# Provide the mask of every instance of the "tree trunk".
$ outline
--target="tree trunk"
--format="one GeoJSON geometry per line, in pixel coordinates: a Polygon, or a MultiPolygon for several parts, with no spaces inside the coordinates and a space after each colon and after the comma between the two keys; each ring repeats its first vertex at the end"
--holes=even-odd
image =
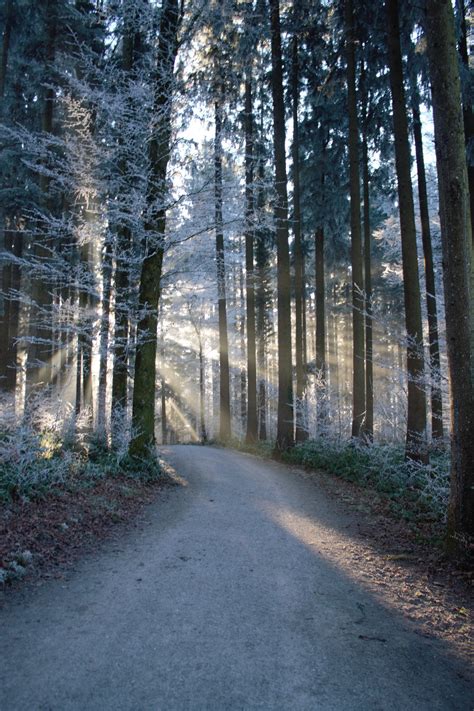
{"type": "Polygon", "coordinates": [[[436,290],[430,227],[422,136],[418,97],[415,92],[412,103],[414,141],[415,145],[422,240],[424,257],[429,338],[431,394],[432,437],[435,441],[442,439],[444,435],[443,420],[443,412],[441,386],[441,369],[438,326],[436,290]]]}
{"type": "MultiPolygon", "coordinates": [[[[12,375],[12,355],[10,327],[12,316],[12,299],[10,293],[12,286],[12,273],[13,265],[8,261],[0,266],[0,275],[1,279],[0,290],[0,388],[11,391],[12,375]]],[[[4,103],[6,80],[13,16],[13,0],[7,0],[5,11],[5,24],[3,28],[0,70],[0,93],[1,107],[0,111],[3,120],[5,114],[4,103]]],[[[13,236],[7,228],[5,214],[2,213],[0,230],[3,234],[3,249],[5,253],[11,252],[13,247],[13,236]]]]}
{"type": "Polygon", "coordinates": [[[246,256],[246,292],[247,336],[247,420],[246,443],[254,443],[258,438],[257,415],[257,387],[256,364],[255,280],[254,267],[254,236],[255,232],[254,195],[254,156],[252,80],[250,68],[247,73],[245,85],[245,137],[246,149],[245,153],[246,207],[246,230],[245,234],[246,256]]]}
{"type": "Polygon", "coordinates": [[[474,350],[472,341],[474,310],[472,240],[468,182],[465,155],[463,118],[461,107],[461,93],[452,4],[441,0],[431,0],[425,20],[432,90],[436,153],[438,170],[442,246],[443,252],[448,358],[451,379],[452,425],[451,454],[451,487],[448,517],[448,550],[452,553],[467,553],[474,539],[474,350]]]}
{"type": "Polygon", "coordinates": [[[393,113],[396,170],[397,174],[402,253],[405,310],[407,342],[408,404],[406,444],[406,456],[410,459],[426,462],[428,458],[426,444],[426,398],[424,386],[424,363],[422,321],[415,222],[411,174],[410,150],[401,53],[398,8],[398,0],[386,0],[388,52],[393,113]]]}
{"type": "MultiPolygon", "coordinates": [[[[34,247],[35,268],[41,272],[32,279],[32,305],[30,311],[30,332],[35,340],[30,345],[28,351],[27,381],[29,385],[49,384],[51,380],[52,337],[51,314],[52,300],[51,291],[52,287],[48,280],[47,270],[42,271],[48,263],[51,257],[52,238],[48,235],[48,226],[40,219],[37,224],[39,229],[34,247]]],[[[46,33],[47,37],[46,48],[47,75],[51,72],[55,60],[57,33],[57,0],[47,0],[45,9],[46,33]]],[[[42,131],[46,134],[53,134],[53,122],[55,93],[53,88],[47,87],[44,95],[42,115],[42,131]]],[[[44,207],[47,212],[52,210],[51,198],[49,194],[50,179],[46,174],[41,174],[39,181],[40,190],[43,196],[44,207]]]]}
{"type": "Polygon", "coordinates": [[[317,390],[317,427],[318,433],[324,432],[327,422],[327,377],[326,344],[325,303],[325,281],[324,258],[324,231],[323,227],[319,227],[316,231],[315,236],[315,297],[316,319],[316,343],[315,358],[317,390]]]}
{"type": "MultiPolygon", "coordinates": [[[[115,265],[115,309],[112,386],[112,418],[111,429],[112,447],[121,435],[127,412],[128,368],[130,320],[129,316],[130,304],[130,288],[129,263],[133,238],[131,227],[127,223],[128,211],[126,202],[123,210],[127,215],[117,227],[115,265]]],[[[124,29],[122,50],[121,65],[125,81],[129,79],[132,74],[135,62],[135,45],[141,41],[138,29],[139,23],[139,12],[136,7],[129,6],[124,18],[124,29]]],[[[124,179],[124,191],[130,191],[130,182],[126,147],[121,147],[124,152],[119,161],[119,173],[124,179]]]]}
{"type": "Polygon", "coordinates": [[[277,455],[294,445],[293,424],[293,395],[292,372],[291,323],[291,295],[288,220],[287,180],[285,154],[285,118],[280,23],[279,0],[270,0],[271,24],[272,75],[271,79],[273,104],[273,127],[275,170],[275,184],[276,200],[275,211],[277,250],[278,333],[278,403],[277,432],[275,454],[277,455]]]}
{"type": "Polygon", "coordinates": [[[214,156],[214,182],[216,250],[218,305],[219,341],[220,386],[219,439],[224,441],[229,439],[231,434],[230,387],[230,379],[228,341],[227,310],[223,223],[222,206],[223,202],[222,169],[222,92],[214,107],[215,121],[214,156]]]}
{"type": "Polygon", "coordinates": [[[291,78],[293,136],[292,151],[293,186],[293,223],[294,241],[295,277],[294,287],[295,291],[295,354],[296,376],[296,440],[300,442],[306,440],[308,435],[305,423],[304,401],[306,388],[303,349],[304,345],[303,312],[303,285],[304,259],[302,250],[300,192],[299,145],[299,127],[298,116],[299,94],[299,76],[298,41],[295,34],[292,41],[292,55],[291,78]]]}
{"type": "Polygon", "coordinates": [[[111,303],[112,269],[112,246],[109,239],[107,239],[104,251],[102,267],[102,316],[100,324],[100,353],[99,376],[98,411],[98,419],[97,426],[99,435],[106,441],[107,437],[107,433],[106,429],[107,425],[106,407],[107,397],[107,377],[109,345],[109,336],[111,303]]]}
{"type": "Polygon", "coordinates": [[[168,428],[167,419],[166,394],[166,381],[162,376],[161,381],[160,395],[161,399],[161,443],[164,445],[168,444],[167,439],[168,428]]]}
{"type": "Polygon", "coordinates": [[[160,292],[166,221],[165,201],[167,168],[170,154],[172,101],[174,66],[178,47],[177,34],[180,20],[178,0],[166,0],[163,6],[160,21],[154,106],[155,122],[149,144],[150,175],[147,194],[148,210],[148,219],[145,225],[147,237],[146,252],[142,265],[139,292],[139,314],[136,352],[132,418],[133,436],[129,449],[131,455],[139,457],[147,456],[155,443],[154,424],[155,416],[156,362],[157,338],[157,318],[160,292]]]}
{"type": "Polygon", "coordinates": [[[200,401],[199,405],[200,415],[200,440],[203,445],[207,442],[207,435],[205,419],[205,368],[203,350],[201,338],[199,336],[199,385],[200,401]]]}
{"type": "Polygon", "coordinates": [[[266,242],[266,232],[260,221],[262,216],[265,204],[264,182],[265,178],[263,159],[260,155],[258,164],[257,213],[258,225],[256,236],[256,253],[257,287],[256,297],[257,317],[256,331],[257,336],[258,396],[258,438],[263,441],[267,439],[266,416],[266,390],[265,381],[266,361],[265,357],[266,335],[267,287],[268,253],[266,242]]]}
{"type": "Polygon", "coordinates": [[[366,75],[364,63],[362,63],[361,75],[362,97],[362,148],[363,200],[364,248],[365,310],[365,383],[366,401],[364,431],[364,436],[369,442],[373,442],[374,418],[373,362],[373,333],[372,282],[372,241],[370,215],[370,182],[367,131],[368,127],[367,111],[368,97],[366,75]]]}
{"type": "Polygon", "coordinates": [[[2,44],[0,70],[0,98],[3,100],[5,93],[5,89],[10,46],[11,38],[11,33],[14,15],[13,0],[6,0],[5,15],[5,22],[2,37],[2,44]]]}
{"type": "Polygon", "coordinates": [[[471,229],[473,240],[474,238],[474,144],[474,114],[472,98],[473,81],[472,76],[472,70],[469,63],[469,52],[467,40],[468,29],[467,26],[465,0],[458,0],[460,19],[461,32],[460,43],[460,54],[466,75],[470,77],[465,83],[464,89],[463,106],[463,113],[465,140],[467,155],[467,165],[470,200],[471,229]]]}
{"type": "Polygon", "coordinates": [[[365,375],[364,362],[365,358],[364,327],[364,295],[360,200],[359,138],[356,87],[356,74],[354,12],[352,0],[346,0],[345,5],[348,114],[349,118],[349,161],[350,183],[351,225],[352,301],[353,347],[353,403],[352,436],[358,439],[362,435],[365,413],[365,375]]]}

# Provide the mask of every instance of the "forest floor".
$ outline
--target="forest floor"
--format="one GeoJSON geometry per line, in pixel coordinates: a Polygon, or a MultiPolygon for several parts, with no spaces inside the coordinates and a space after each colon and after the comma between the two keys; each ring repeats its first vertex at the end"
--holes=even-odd
{"type": "Polygon", "coordinates": [[[10,587],[34,579],[61,578],[65,569],[80,557],[98,550],[98,546],[109,538],[124,535],[126,526],[138,525],[140,514],[144,512],[146,505],[154,502],[163,489],[178,484],[178,479],[163,461],[163,477],[143,479],[122,475],[97,479],[68,481],[65,485],[56,485],[48,492],[32,498],[19,498],[0,505],[0,590],[2,582],[10,587]]]}
{"type": "MultiPolygon", "coordinates": [[[[449,566],[371,501],[371,495],[348,483],[305,470],[214,447],[175,446],[163,450],[164,457],[179,473],[182,486],[169,488],[157,497],[157,487],[145,487],[132,506],[122,504],[132,517],[142,510],[133,527],[109,525],[116,533],[79,561],[78,552],[91,549],[90,539],[105,532],[92,512],[93,533],[78,533],[68,553],[54,542],[69,509],[43,517],[37,510],[34,532],[20,542],[33,548],[35,539],[47,540],[41,571],[59,579],[41,580],[4,590],[1,614],[3,647],[10,652],[0,667],[0,708],[94,709],[182,708],[355,709],[471,710],[474,700],[469,689],[470,576],[449,566]]],[[[121,495],[113,495],[115,511],[122,511],[121,495]]],[[[11,544],[22,529],[19,523],[9,540],[11,544]]]]}

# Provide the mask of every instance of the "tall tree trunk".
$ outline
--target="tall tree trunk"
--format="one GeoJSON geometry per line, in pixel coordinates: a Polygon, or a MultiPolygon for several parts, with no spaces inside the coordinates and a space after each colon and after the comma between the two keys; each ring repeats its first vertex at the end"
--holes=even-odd
{"type": "Polygon", "coordinates": [[[254,207],[254,155],[252,81],[251,70],[248,68],[245,86],[245,174],[246,186],[245,190],[246,202],[246,230],[245,234],[246,256],[246,292],[247,336],[247,420],[246,443],[254,443],[258,438],[257,415],[257,386],[256,363],[256,345],[255,290],[254,253],[255,220],[254,207]]]}
{"type": "Polygon", "coordinates": [[[373,338],[372,275],[372,240],[370,214],[370,182],[367,133],[368,127],[367,107],[368,101],[367,80],[365,66],[362,61],[361,76],[362,98],[362,161],[363,195],[364,252],[365,307],[365,383],[366,401],[364,431],[364,435],[369,442],[373,442],[374,424],[374,400],[373,377],[373,338]]]}
{"type": "Polygon", "coordinates": [[[421,229],[425,268],[426,294],[429,336],[431,395],[432,435],[434,440],[440,440],[444,437],[442,396],[441,387],[441,369],[435,279],[426,183],[419,101],[415,87],[412,103],[414,144],[415,144],[421,229]]]}
{"type": "Polygon", "coordinates": [[[256,236],[256,252],[257,288],[256,296],[257,318],[256,328],[257,338],[258,393],[258,438],[263,441],[267,439],[266,414],[266,387],[265,383],[266,369],[265,349],[266,341],[267,282],[268,260],[268,251],[266,243],[266,232],[261,223],[261,218],[265,204],[264,179],[265,181],[263,158],[259,155],[258,168],[257,205],[257,214],[258,224],[256,236]]]}
{"type": "MultiPolygon", "coordinates": [[[[16,359],[12,353],[10,327],[12,316],[12,299],[11,294],[13,265],[7,259],[6,263],[0,264],[0,275],[1,279],[0,290],[0,389],[11,390],[12,376],[12,357],[14,363],[16,359]]],[[[3,31],[0,61],[0,114],[3,120],[5,113],[4,102],[6,81],[13,17],[13,0],[7,0],[5,11],[5,22],[3,31]]],[[[7,253],[12,251],[13,245],[13,236],[7,228],[5,214],[1,214],[0,218],[1,222],[0,228],[3,238],[3,251],[7,253]]]]}
{"type": "Polygon", "coordinates": [[[11,38],[11,33],[14,15],[14,11],[13,0],[6,0],[5,15],[5,22],[2,35],[2,44],[0,64],[0,98],[4,100],[6,81],[7,71],[11,38]]]}
{"type": "Polygon", "coordinates": [[[242,262],[245,257],[240,247],[241,243],[239,239],[239,251],[238,266],[234,267],[235,281],[235,330],[240,334],[240,350],[241,362],[240,373],[236,373],[236,381],[239,392],[240,408],[240,419],[243,438],[246,431],[247,411],[247,390],[246,363],[247,357],[246,334],[246,293],[244,273],[242,262]]]}
{"type": "Polygon", "coordinates": [[[327,373],[326,350],[325,295],[324,245],[324,228],[320,227],[316,230],[315,237],[315,297],[316,319],[316,341],[315,360],[317,384],[317,429],[319,433],[323,432],[327,424],[327,373]]]}
{"type": "Polygon", "coordinates": [[[440,203],[441,233],[443,254],[448,358],[451,379],[452,425],[451,454],[451,487],[448,517],[448,548],[451,553],[467,552],[474,541],[474,351],[473,343],[474,293],[471,221],[467,171],[466,167],[460,80],[455,41],[454,17],[451,3],[440,0],[431,0],[425,20],[432,90],[433,108],[440,203]]]}
{"type": "Polygon", "coordinates": [[[365,413],[365,374],[364,363],[365,359],[363,258],[362,249],[360,201],[359,134],[356,88],[356,73],[354,13],[352,0],[346,0],[345,5],[348,114],[349,118],[349,161],[350,183],[351,225],[352,301],[353,347],[353,403],[352,436],[358,438],[362,435],[365,413]]]}
{"type": "MultiPolygon", "coordinates": [[[[115,310],[112,385],[112,416],[111,437],[113,446],[121,435],[127,411],[128,369],[130,321],[129,317],[130,303],[130,290],[129,261],[133,240],[130,226],[125,217],[117,227],[115,266],[115,310]]],[[[122,46],[121,66],[125,82],[131,77],[135,62],[136,46],[141,40],[139,32],[139,12],[136,7],[128,6],[128,11],[124,17],[124,32],[122,46]]],[[[119,172],[124,182],[124,191],[130,190],[128,162],[126,148],[122,145],[123,154],[119,161],[119,172]]],[[[124,213],[128,212],[125,207],[124,213]]]]}
{"type": "MultiPolygon", "coordinates": [[[[35,267],[40,273],[34,276],[32,282],[32,300],[30,330],[34,340],[30,345],[28,351],[27,381],[30,385],[49,384],[51,379],[52,337],[52,329],[51,325],[52,315],[51,310],[52,304],[51,285],[48,280],[47,272],[44,268],[51,258],[52,237],[48,235],[49,229],[42,219],[37,222],[39,228],[34,248],[35,267]]],[[[57,0],[47,0],[45,8],[46,36],[46,51],[47,75],[51,72],[55,60],[57,35],[57,0]]],[[[53,122],[55,95],[53,87],[46,87],[43,100],[42,121],[42,131],[46,134],[53,134],[53,122]]],[[[47,174],[41,174],[39,181],[40,190],[43,196],[44,209],[51,212],[52,207],[51,198],[49,193],[50,179],[47,174]]]]}
{"type": "Polygon", "coordinates": [[[220,95],[214,106],[215,124],[214,151],[214,182],[215,214],[216,252],[218,303],[220,388],[219,440],[228,440],[231,435],[230,381],[227,315],[225,266],[222,206],[223,202],[222,169],[222,89],[220,95]]]}
{"type": "Polygon", "coordinates": [[[200,434],[199,434],[201,443],[204,444],[207,442],[207,435],[205,417],[205,365],[202,342],[200,335],[199,338],[199,391],[200,395],[199,410],[199,420],[200,424],[199,426],[200,434]]]}
{"type": "Polygon", "coordinates": [[[105,441],[107,434],[106,428],[107,424],[106,406],[107,400],[107,374],[108,368],[109,336],[111,303],[112,269],[112,246],[108,238],[104,250],[102,269],[102,316],[100,324],[100,349],[98,406],[97,411],[98,417],[97,426],[99,434],[105,441]]]}
{"type": "Polygon", "coordinates": [[[277,432],[275,453],[278,455],[294,445],[293,424],[294,426],[293,405],[291,327],[291,292],[289,247],[287,181],[285,154],[285,118],[281,42],[279,0],[270,0],[271,19],[272,85],[273,111],[273,123],[276,203],[275,210],[277,249],[278,332],[278,403],[277,432]]]}
{"type": "Polygon", "coordinates": [[[470,200],[471,229],[473,240],[474,238],[474,148],[473,144],[474,140],[474,114],[472,96],[474,81],[472,77],[472,70],[469,63],[469,52],[467,39],[468,33],[466,14],[466,5],[464,0],[456,0],[459,7],[461,33],[460,40],[460,54],[466,75],[470,79],[465,81],[465,86],[461,87],[463,91],[463,114],[465,139],[467,154],[467,162],[468,180],[470,200]]]}
{"type": "Polygon", "coordinates": [[[396,170],[397,174],[402,254],[405,309],[407,340],[408,404],[406,444],[406,454],[408,458],[418,461],[427,461],[426,434],[426,396],[423,382],[424,372],[423,335],[415,220],[411,176],[410,149],[401,52],[398,7],[398,0],[386,0],[388,53],[393,113],[396,170]]]}
{"type": "Polygon", "coordinates": [[[160,393],[161,405],[161,442],[163,445],[167,445],[168,426],[167,417],[166,394],[166,382],[163,376],[161,379],[160,393]]]}
{"type": "Polygon", "coordinates": [[[158,304],[161,291],[161,280],[166,221],[165,197],[167,168],[170,154],[172,102],[174,67],[178,46],[177,34],[180,20],[178,0],[166,0],[161,11],[157,59],[156,83],[154,101],[154,124],[149,146],[150,175],[147,189],[148,217],[145,227],[147,237],[146,252],[142,265],[139,292],[139,315],[136,351],[132,418],[133,436],[129,449],[131,455],[141,457],[148,455],[155,442],[154,426],[155,414],[157,329],[158,304]]]}
{"type": "Polygon", "coordinates": [[[293,223],[294,241],[295,277],[294,287],[295,291],[295,354],[296,376],[296,441],[304,441],[308,435],[305,425],[304,401],[306,388],[303,349],[304,344],[303,315],[303,284],[304,262],[302,247],[302,239],[300,193],[299,142],[299,126],[298,117],[299,95],[299,74],[298,41],[295,34],[292,40],[291,92],[292,96],[292,114],[293,132],[292,155],[293,183],[293,223]]]}

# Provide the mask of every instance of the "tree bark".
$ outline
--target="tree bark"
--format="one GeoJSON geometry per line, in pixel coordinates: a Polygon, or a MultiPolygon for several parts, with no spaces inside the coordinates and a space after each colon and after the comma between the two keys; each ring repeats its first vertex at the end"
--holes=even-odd
{"type": "Polygon", "coordinates": [[[245,256],[246,262],[246,295],[247,349],[247,418],[246,443],[252,443],[258,439],[257,406],[256,346],[255,292],[254,253],[255,216],[254,211],[254,155],[252,78],[250,68],[247,72],[245,87],[245,176],[246,186],[245,190],[246,206],[245,256]]]}
{"type": "Polygon", "coordinates": [[[440,0],[429,0],[425,21],[431,81],[440,203],[441,232],[444,268],[443,272],[445,296],[448,357],[451,380],[451,412],[452,424],[451,447],[451,487],[448,517],[447,546],[450,554],[467,553],[474,539],[474,352],[472,340],[474,312],[472,241],[468,180],[465,156],[464,133],[458,60],[456,51],[454,17],[451,3],[440,0]]]}
{"type": "Polygon", "coordinates": [[[139,318],[136,351],[132,417],[133,436],[129,449],[131,456],[140,457],[149,455],[155,443],[155,401],[156,379],[157,323],[158,308],[161,289],[161,280],[166,222],[165,198],[166,194],[166,178],[171,146],[171,126],[174,67],[178,46],[177,36],[180,19],[178,0],[166,0],[162,9],[158,45],[156,80],[154,103],[154,125],[149,144],[150,173],[147,198],[149,208],[148,219],[145,225],[147,236],[146,252],[142,265],[139,292],[139,318]]]}
{"type": "MultiPolygon", "coordinates": [[[[133,241],[132,230],[125,217],[117,227],[115,265],[115,284],[114,335],[112,385],[112,421],[111,431],[112,445],[119,444],[117,440],[121,435],[127,411],[128,369],[130,319],[129,315],[130,305],[130,287],[129,264],[130,252],[133,241]]],[[[124,30],[121,61],[121,66],[125,81],[131,77],[135,62],[136,44],[140,43],[139,27],[139,16],[137,8],[127,6],[128,10],[124,18],[124,30]]],[[[126,148],[122,146],[123,154],[119,161],[119,172],[123,179],[125,191],[130,190],[128,162],[126,148]]]]}
{"type": "MultiPolygon", "coordinates": [[[[9,391],[14,390],[14,379],[12,388],[12,373],[16,370],[11,368],[15,365],[16,358],[12,350],[10,328],[12,316],[12,298],[10,293],[12,286],[12,271],[14,267],[7,259],[6,263],[0,264],[0,275],[1,279],[0,290],[0,388],[9,391]]],[[[5,22],[2,37],[0,72],[0,99],[1,103],[0,112],[3,118],[5,114],[4,101],[13,16],[13,0],[7,0],[5,11],[5,22]]],[[[3,249],[5,253],[11,252],[13,247],[13,235],[7,227],[6,215],[2,211],[0,228],[3,238],[3,249]]]]}
{"type": "MultiPolygon", "coordinates": [[[[50,383],[52,374],[51,361],[53,349],[52,338],[52,316],[51,312],[52,302],[51,286],[45,272],[34,276],[31,290],[32,306],[30,312],[30,331],[34,339],[28,349],[27,382],[29,386],[50,383]]],[[[45,8],[46,38],[46,50],[47,74],[51,73],[54,62],[56,52],[58,9],[56,0],[47,0],[45,8]]],[[[37,224],[39,229],[34,246],[35,269],[42,271],[44,266],[48,263],[51,257],[52,238],[48,234],[48,227],[41,219],[37,224]]],[[[46,134],[53,134],[53,123],[55,96],[53,87],[47,87],[43,98],[42,119],[42,131],[46,134]]],[[[52,209],[51,199],[49,194],[50,178],[42,173],[39,180],[40,189],[43,196],[44,208],[48,211],[52,209]]]]}
{"type": "Polygon", "coordinates": [[[270,0],[272,69],[273,129],[275,169],[275,189],[277,198],[275,208],[277,251],[278,332],[278,401],[277,432],[275,452],[277,456],[294,444],[293,386],[292,381],[291,292],[289,250],[287,183],[285,153],[285,118],[281,42],[279,0],[270,0]]]}
{"type": "Polygon", "coordinates": [[[364,298],[363,261],[362,249],[359,150],[359,132],[357,108],[356,81],[355,35],[353,1],[346,0],[345,5],[347,80],[347,91],[349,126],[349,162],[350,184],[351,226],[352,300],[353,348],[353,402],[352,437],[358,438],[362,436],[365,414],[365,387],[364,298]]]}
{"type": "Polygon", "coordinates": [[[266,396],[265,373],[266,362],[265,355],[267,319],[266,315],[268,298],[267,293],[268,251],[266,242],[267,234],[261,223],[265,202],[264,182],[265,178],[263,157],[259,155],[258,166],[257,205],[257,216],[258,222],[256,236],[256,263],[257,287],[256,296],[257,318],[256,328],[257,338],[258,393],[258,438],[263,441],[267,439],[266,416],[266,396]]]}
{"type": "Polygon", "coordinates": [[[367,80],[365,66],[362,62],[361,75],[362,99],[362,163],[363,197],[364,251],[365,311],[365,386],[366,400],[364,430],[364,436],[369,442],[373,442],[374,430],[374,399],[373,376],[373,338],[372,275],[372,240],[370,214],[370,180],[368,150],[368,140],[367,136],[368,128],[367,106],[368,102],[367,80]]]}
{"type": "Polygon", "coordinates": [[[467,76],[469,76],[469,81],[464,82],[465,86],[461,86],[463,93],[463,114],[467,162],[468,180],[470,200],[471,228],[472,236],[474,240],[474,129],[474,114],[472,98],[472,93],[474,82],[472,75],[472,70],[469,64],[469,53],[467,39],[467,31],[466,9],[464,0],[456,0],[459,7],[461,33],[460,40],[460,56],[467,76]]]}
{"type": "Polygon", "coordinates": [[[320,227],[316,230],[315,237],[315,297],[316,319],[316,345],[315,358],[317,385],[317,425],[318,433],[323,433],[327,425],[328,408],[327,407],[327,372],[326,349],[325,282],[324,255],[324,228],[320,227]]]}
{"type": "Polygon", "coordinates": [[[421,228],[423,251],[424,255],[429,342],[430,364],[431,395],[432,437],[436,441],[444,437],[442,395],[440,382],[441,374],[436,290],[433,257],[426,182],[421,123],[419,107],[419,100],[415,88],[412,101],[413,123],[413,129],[416,157],[421,228]]]}
{"type": "Polygon", "coordinates": [[[107,400],[107,379],[109,344],[109,336],[111,305],[112,269],[112,246],[108,238],[104,251],[102,266],[102,316],[100,324],[100,345],[99,384],[97,418],[97,426],[99,435],[106,443],[107,437],[107,418],[106,414],[107,410],[106,406],[107,400]]]}
{"type": "Polygon", "coordinates": [[[299,126],[298,118],[299,96],[299,72],[298,41],[296,35],[292,39],[291,90],[292,98],[292,114],[293,132],[292,155],[293,183],[293,217],[295,276],[294,286],[295,292],[295,355],[296,377],[296,442],[304,441],[309,436],[305,424],[305,397],[306,383],[304,363],[303,290],[304,258],[302,248],[301,210],[300,201],[299,126]]]}
{"type": "Polygon", "coordinates": [[[428,457],[426,445],[426,398],[424,384],[424,363],[422,321],[415,220],[411,176],[411,160],[401,52],[398,7],[398,0],[386,0],[387,34],[390,80],[392,99],[396,170],[397,174],[402,254],[406,330],[407,338],[408,408],[407,418],[406,455],[409,459],[426,462],[428,457]]]}
{"type": "Polygon", "coordinates": [[[220,389],[219,400],[220,404],[219,417],[219,439],[224,441],[229,439],[231,435],[230,383],[227,312],[225,262],[222,206],[223,202],[222,169],[222,89],[219,96],[214,105],[215,125],[214,148],[214,187],[215,209],[216,254],[217,276],[218,304],[219,341],[220,389]]]}

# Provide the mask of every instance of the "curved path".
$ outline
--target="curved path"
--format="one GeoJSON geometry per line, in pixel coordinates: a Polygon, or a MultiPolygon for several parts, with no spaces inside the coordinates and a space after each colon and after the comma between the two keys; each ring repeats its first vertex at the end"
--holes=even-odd
{"type": "Polygon", "coordinates": [[[331,553],[348,534],[337,506],[315,486],[281,465],[265,462],[250,456],[208,447],[177,446],[164,450],[164,454],[186,480],[186,485],[170,491],[151,508],[137,530],[125,533],[119,547],[111,541],[98,556],[84,560],[64,579],[8,597],[0,618],[0,710],[5,711],[129,710],[166,711],[247,709],[316,710],[458,711],[474,709],[474,700],[456,662],[441,642],[421,637],[405,626],[402,619],[358,584],[331,553]]]}

